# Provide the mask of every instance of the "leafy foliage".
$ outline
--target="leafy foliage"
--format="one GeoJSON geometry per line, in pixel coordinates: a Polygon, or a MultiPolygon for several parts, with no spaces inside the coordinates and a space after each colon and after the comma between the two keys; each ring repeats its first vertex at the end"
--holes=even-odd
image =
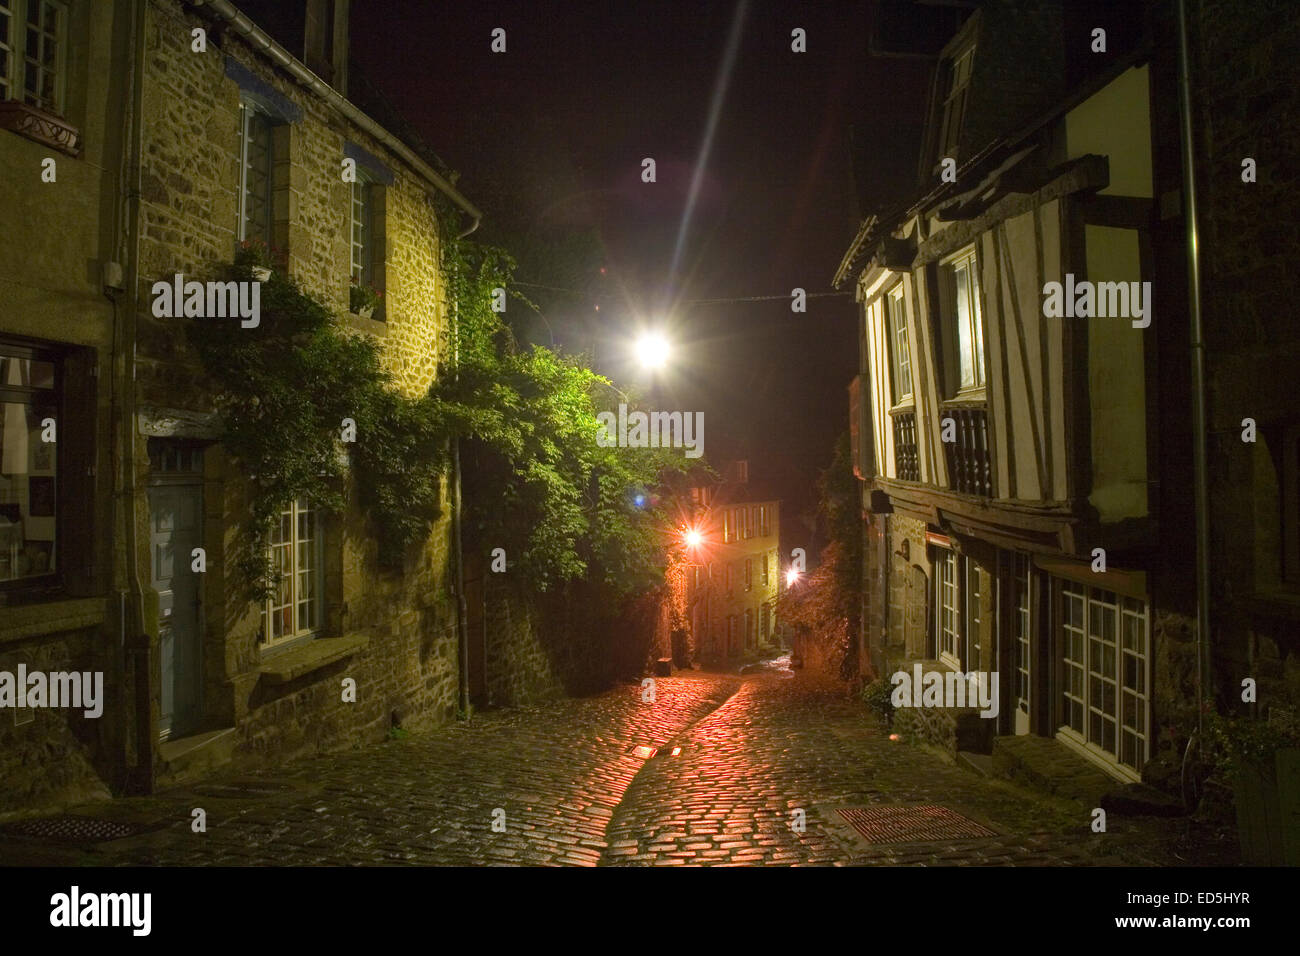
{"type": "Polygon", "coordinates": [[[683,467],[685,459],[667,449],[600,447],[599,402],[613,393],[613,385],[574,358],[537,346],[521,351],[503,317],[490,309],[492,289],[507,287],[514,260],[500,250],[448,241],[443,244],[445,270],[457,309],[454,347],[458,356],[456,374],[442,377],[430,394],[445,411],[454,433],[467,437],[464,457],[467,510],[475,536],[485,548],[505,547],[513,572],[510,577],[542,592],[584,576],[615,597],[662,580],[664,515],[655,507],[637,507],[637,495],[683,467]]]}
{"type": "Polygon", "coordinates": [[[1251,771],[1258,771],[1271,778],[1275,773],[1275,756],[1278,750],[1300,748],[1300,736],[1290,729],[1259,719],[1221,715],[1211,703],[1207,703],[1205,761],[1222,772],[1228,780],[1234,780],[1251,771]]]}
{"type": "MultiPolygon", "coordinates": [[[[601,596],[619,596],[663,580],[662,513],[635,502],[666,473],[683,470],[684,458],[667,450],[599,446],[599,404],[614,388],[577,359],[538,347],[521,350],[503,316],[491,310],[494,289],[509,288],[514,262],[506,252],[446,236],[441,244],[450,318],[445,365],[428,394],[414,399],[396,391],[373,339],[350,332],[293,280],[278,272],[262,285],[260,325],[246,329],[233,322],[197,320],[188,333],[214,386],[227,449],[253,481],[251,508],[236,550],[236,571],[252,600],[266,599],[274,583],[266,543],[282,509],[302,496],[326,512],[342,510],[349,468],[386,562],[399,564],[408,547],[425,539],[439,513],[452,440],[464,440],[467,525],[484,548],[505,547],[514,579],[541,591],[583,578],[601,596]],[[340,441],[345,418],[356,423],[356,443],[340,441]]],[[[261,250],[246,250],[232,270],[232,279],[249,281],[261,250]]],[[[530,304],[515,292],[512,301],[530,304]]]]}
{"type": "Polygon", "coordinates": [[[845,433],[837,441],[831,463],[818,479],[819,515],[828,532],[830,543],[820,554],[818,567],[783,593],[778,603],[779,618],[797,631],[805,631],[841,662],[841,676],[848,678],[854,663],[852,651],[859,632],[861,599],[862,551],[859,490],[851,468],[849,435],[845,433]]]}
{"type": "MultiPolygon", "coordinates": [[[[425,401],[409,399],[394,391],[375,342],[338,326],[329,310],[303,291],[293,279],[278,272],[262,285],[260,323],[247,329],[237,323],[199,319],[189,325],[189,337],[217,390],[214,399],[223,423],[223,441],[229,453],[249,474],[253,487],[248,518],[241,530],[235,558],[236,574],[252,600],[265,600],[275,582],[265,542],[281,511],[297,498],[306,497],[325,512],[339,512],[343,507],[349,448],[364,506],[386,546],[380,553],[399,559],[408,546],[422,539],[439,510],[440,478],[445,469],[447,433],[435,408],[425,401]],[[343,420],[356,422],[357,443],[341,443],[343,420]]],[[[231,270],[234,280],[251,281],[250,264],[245,260],[231,270]]]]}

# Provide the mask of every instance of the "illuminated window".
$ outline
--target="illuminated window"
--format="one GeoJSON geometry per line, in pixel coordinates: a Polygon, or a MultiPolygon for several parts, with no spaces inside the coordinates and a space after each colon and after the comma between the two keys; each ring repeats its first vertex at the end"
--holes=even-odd
{"type": "Polygon", "coordinates": [[[983,327],[975,250],[971,248],[943,263],[940,273],[941,283],[941,309],[947,340],[956,360],[955,367],[950,367],[958,391],[982,389],[986,382],[983,327]]]}
{"type": "Polygon", "coordinates": [[[903,287],[901,283],[884,297],[885,310],[890,348],[892,398],[895,405],[912,399],[912,381],[903,287]]]}
{"type": "Polygon", "coordinates": [[[45,438],[64,438],[58,431],[59,363],[55,353],[0,343],[0,582],[31,582],[56,572],[56,496],[59,460],[59,443],[45,438]]]}

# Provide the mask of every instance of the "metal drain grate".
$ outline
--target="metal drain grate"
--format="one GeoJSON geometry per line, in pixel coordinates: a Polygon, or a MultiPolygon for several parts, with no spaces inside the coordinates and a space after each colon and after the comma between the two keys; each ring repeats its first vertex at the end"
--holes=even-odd
{"type": "Polygon", "coordinates": [[[869,843],[878,845],[929,842],[996,836],[997,832],[947,808],[936,805],[888,806],[839,809],[839,813],[869,843]]]}
{"type": "Polygon", "coordinates": [[[148,825],[76,816],[62,816],[19,822],[7,825],[0,829],[6,835],[34,838],[51,842],[81,844],[106,842],[132,836],[156,828],[148,825]]]}

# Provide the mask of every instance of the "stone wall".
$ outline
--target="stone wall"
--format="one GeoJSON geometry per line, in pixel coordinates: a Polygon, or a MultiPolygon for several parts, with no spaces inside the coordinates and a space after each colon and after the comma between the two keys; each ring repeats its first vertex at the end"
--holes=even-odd
{"type": "Polygon", "coordinates": [[[1300,6],[1280,0],[1204,0],[1192,8],[1193,99],[1197,110],[1199,215],[1202,233],[1203,305],[1207,350],[1213,620],[1211,635],[1220,690],[1228,701],[1239,702],[1241,679],[1252,676],[1259,682],[1259,716],[1278,710],[1300,716],[1300,614],[1296,600],[1300,586],[1280,580],[1280,500],[1276,465],[1282,428],[1300,426],[1295,397],[1295,372],[1300,366],[1300,326],[1294,320],[1294,304],[1300,297],[1300,272],[1294,268],[1295,222],[1300,221],[1300,177],[1293,159],[1300,150],[1300,91],[1290,79],[1300,38],[1300,6]],[[1254,418],[1260,432],[1255,446],[1243,441],[1241,421],[1254,418]],[[1256,160],[1256,182],[1242,182],[1242,161],[1256,160]]]}
{"type": "MultiPolygon", "coordinates": [[[[447,328],[439,270],[439,227],[426,186],[407,165],[264,60],[230,31],[210,30],[207,52],[192,52],[190,30],[210,23],[174,0],[155,0],[148,9],[140,283],[147,303],[150,284],[178,272],[201,279],[217,276],[236,249],[240,87],[227,73],[228,56],[297,108],[300,119],[275,128],[274,240],[303,289],[335,312],[350,329],[378,336],[394,386],[409,397],[423,394],[437,375],[447,328]],[[382,242],[376,282],[385,292],[384,322],[348,317],[350,186],[341,176],[345,146],[349,141],[378,158],[394,176],[391,184],[378,186],[382,242]]],[[[237,726],[236,756],[273,759],[380,738],[395,724],[414,729],[454,719],[458,702],[457,613],[451,569],[451,501],[444,482],[442,509],[428,540],[394,561],[380,562],[381,543],[366,525],[354,488],[346,514],[325,518],[325,637],[366,636],[365,649],[285,683],[269,683],[260,670],[280,652],[259,647],[260,609],[238,599],[229,566],[249,492],[247,477],[217,446],[208,450],[204,485],[209,569],[205,585],[207,722],[237,726]],[[356,703],[342,701],[342,679],[356,680],[356,703]]],[[[139,400],[144,404],[204,411],[210,404],[180,322],[140,314],[139,400]]],[[[147,542],[147,502],[140,500],[136,514],[142,542],[147,542]]],[[[138,440],[139,484],[149,479],[143,438],[138,440]]],[[[145,544],[136,557],[143,570],[150,566],[145,544]]],[[[146,615],[146,625],[156,634],[156,621],[146,615]]]]}
{"type": "Polygon", "coordinates": [[[66,516],[59,530],[64,576],[60,586],[0,590],[0,670],[15,673],[20,662],[30,669],[103,672],[107,699],[102,717],[88,720],[78,711],[0,709],[0,819],[105,794],[120,770],[122,697],[115,673],[120,636],[113,554],[113,446],[109,439],[111,354],[116,307],[104,294],[99,262],[118,256],[113,216],[119,205],[116,177],[123,143],[119,98],[125,95],[123,4],[83,3],[72,4],[67,23],[65,120],[79,132],[79,152],[75,157],[15,132],[0,129],[0,209],[4,209],[4,240],[0,245],[0,333],[63,349],[73,347],[85,363],[78,370],[65,365],[65,373],[80,378],[87,395],[85,413],[59,420],[59,464],[70,465],[74,446],[84,465],[81,476],[60,472],[58,506],[66,516]],[[55,160],[56,181],[41,182],[43,161],[55,160]],[[91,364],[98,370],[95,377],[84,373],[91,364]],[[80,510],[72,521],[71,504],[80,510]]]}

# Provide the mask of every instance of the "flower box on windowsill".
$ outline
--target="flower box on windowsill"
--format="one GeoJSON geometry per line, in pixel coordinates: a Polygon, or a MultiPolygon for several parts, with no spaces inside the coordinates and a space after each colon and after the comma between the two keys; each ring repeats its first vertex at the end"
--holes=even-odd
{"type": "Polygon", "coordinates": [[[44,144],[74,157],[80,154],[79,131],[60,117],[30,105],[16,101],[0,101],[0,128],[8,129],[34,141],[44,144]]]}
{"type": "Polygon", "coordinates": [[[364,306],[353,310],[353,313],[365,319],[372,319],[375,308],[372,304],[371,306],[364,306]]]}
{"type": "Polygon", "coordinates": [[[251,271],[255,279],[260,282],[264,282],[269,281],[272,275],[272,269],[267,267],[253,266],[251,271]]]}

